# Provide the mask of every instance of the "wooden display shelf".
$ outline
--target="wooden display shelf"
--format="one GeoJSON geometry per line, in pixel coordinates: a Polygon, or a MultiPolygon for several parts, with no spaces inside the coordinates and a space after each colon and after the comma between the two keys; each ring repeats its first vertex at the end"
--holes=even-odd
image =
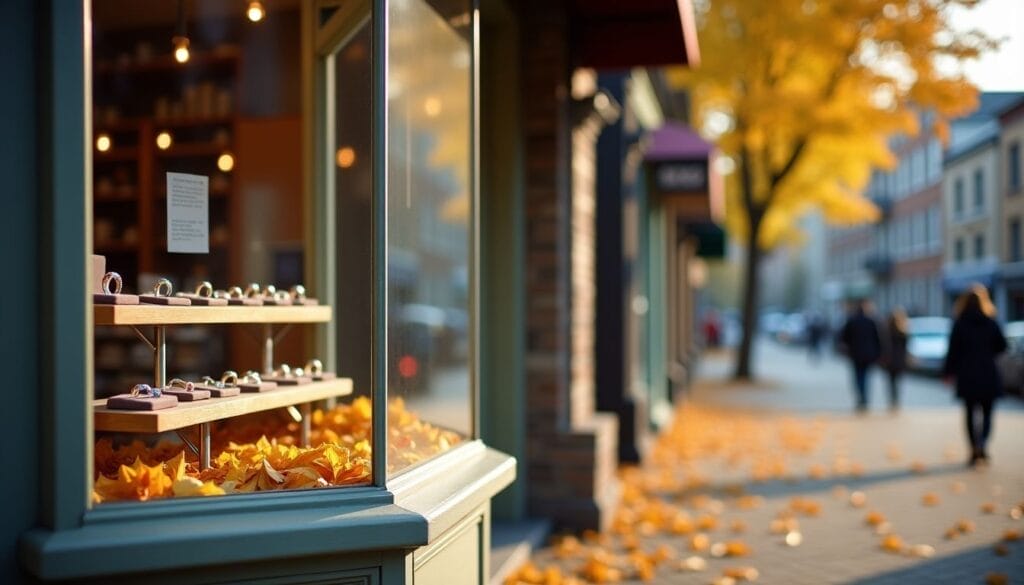
{"type": "Polygon", "coordinates": [[[216,398],[193,402],[181,402],[173,408],[153,411],[136,411],[107,409],[105,399],[93,400],[95,430],[102,431],[134,433],[160,433],[234,417],[250,413],[297,405],[352,394],[353,382],[348,377],[297,386],[283,386],[261,393],[244,393],[234,397],[216,398]]]}
{"type": "Polygon", "coordinates": [[[186,63],[178,63],[171,54],[155,55],[145,62],[132,61],[125,63],[119,63],[115,61],[97,61],[93,68],[94,75],[102,76],[118,74],[161,73],[171,72],[176,73],[192,73],[198,68],[221,66],[237,66],[240,56],[239,50],[233,49],[215,49],[208,51],[193,51],[186,63]]]}
{"type": "Polygon", "coordinates": [[[332,317],[332,307],[325,305],[301,306],[232,306],[220,307],[198,306],[126,305],[103,305],[95,304],[94,309],[94,325],[187,325],[216,324],[263,324],[318,323],[329,322],[332,317]]]}

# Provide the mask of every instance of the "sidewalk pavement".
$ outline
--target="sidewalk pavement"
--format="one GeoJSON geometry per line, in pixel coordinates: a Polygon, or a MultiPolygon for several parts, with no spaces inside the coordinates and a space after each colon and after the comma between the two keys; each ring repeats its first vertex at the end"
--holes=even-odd
{"type": "MultiPolygon", "coordinates": [[[[853,415],[847,375],[811,373],[811,367],[796,367],[784,349],[772,348],[771,364],[764,369],[779,377],[762,386],[727,384],[710,376],[699,379],[669,428],[662,432],[639,468],[621,470],[624,498],[608,532],[559,536],[507,582],[559,584],[586,583],[729,584],[751,579],[768,584],[971,584],[1024,583],[1024,409],[1005,401],[997,411],[989,467],[968,470],[961,414],[939,382],[915,381],[900,412],[891,413],[879,402],[867,416],[853,415]]],[[[725,371],[718,357],[708,361],[706,372],[725,371]]]]}

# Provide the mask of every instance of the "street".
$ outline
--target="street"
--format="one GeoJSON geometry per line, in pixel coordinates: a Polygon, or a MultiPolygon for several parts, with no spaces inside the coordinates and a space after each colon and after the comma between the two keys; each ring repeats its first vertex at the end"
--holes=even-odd
{"type": "Polygon", "coordinates": [[[990,449],[993,463],[985,468],[968,469],[961,411],[942,381],[908,375],[900,412],[888,411],[882,375],[874,374],[869,414],[854,415],[850,375],[842,359],[828,355],[818,364],[810,364],[804,351],[760,340],[756,356],[757,384],[737,384],[727,379],[732,357],[724,352],[706,356],[692,391],[679,408],[672,425],[662,431],[639,468],[621,470],[624,498],[606,532],[559,536],[505,583],[585,583],[732,584],[748,580],[771,584],[994,584],[1024,582],[1024,413],[1017,399],[1005,399],[998,405],[990,449]]]}

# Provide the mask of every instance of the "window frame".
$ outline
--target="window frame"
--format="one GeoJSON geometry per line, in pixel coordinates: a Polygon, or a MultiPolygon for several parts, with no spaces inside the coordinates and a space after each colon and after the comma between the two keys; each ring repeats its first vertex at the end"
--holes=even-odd
{"type": "MultiPolygon", "coordinates": [[[[390,480],[409,477],[403,472],[389,479],[386,470],[387,431],[386,418],[387,385],[374,382],[371,394],[374,407],[372,483],[366,486],[309,489],[234,495],[230,497],[173,499],[145,502],[110,502],[97,507],[92,504],[94,427],[91,414],[93,393],[93,310],[88,285],[93,247],[91,0],[55,0],[40,6],[40,140],[41,185],[40,190],[40,306],[52,308],[40,322],[40,384],[40,420],[51,422],[40,430],[40,458],[61,465],[40,465],[40,527],[55,532],[114,522],[175,518],[211,518],[217,514],[344,505],[383,505],[393,503],[390,480]],[[56,383],[67,379],[83,381],[79,384],[56,383]]],[[[333,299],[333,240],[330,223],[332,205],[324,190],[330,184],[333,156],[324,156],[327,134],[315,128],[324,113],[327,60],[321,58],[331,44],[319,34],[338,33],[316,23],[320,8],[338,5],[330,0],[301,0],[303,132],[303,149],[313,149],[303,157],[306,245],[322,253],[307,255],[307,270],[322,298],[333,299]]],[[[387,96],[387,0],[360,0],[354,4],[369,6],[373,17],[372,59],[373,81],[375,267],[374,370],[378,380],[386,380],[386,289],[387,103],[376,96],[387,96]]],[[[469,328],[472,433],[464,443],[428,460],[435,464],[480,449],[479,390],[479,40],[480,30],[478,1],[471,0],[471,132],[469,328]]],[[[333,349],[333,322],[317,331],[316,348],[333,349]]],[[[439,465],[417,466],[409,469],[429,473],[439,465]]]]}

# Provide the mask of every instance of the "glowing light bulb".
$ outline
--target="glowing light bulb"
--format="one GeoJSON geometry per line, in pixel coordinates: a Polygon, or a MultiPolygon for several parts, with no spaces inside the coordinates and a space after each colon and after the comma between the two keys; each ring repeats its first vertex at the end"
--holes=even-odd
{"type": "Polygon", "coordinates": [[[339,149],[336,154],[336,163],[341,168],[349,168],[354,164],[356,156],[354,149],[348,145],[339,149]]]}
{"type": "Polygon", "coordinates": [[[259,0],[254,0],[249,3],[246,14],[249,20],[254,23],[259,22],[265,17],[265,10],[262,4],[259,0]]]}
{"type": "Polygon", "coordinates": [[[234,164],[234,160],[233,156],[229,153],[224,153],[217,159],[217,165],[220,170],[224,172],[230,172],[233,168],[234,164]]]}
{"type": "Polygon", "coordinates": [[[170,133],[166,131],[162,131],[157,135],[156,140],[156,144],[159,149],[164,150],[168,149],[172,145],[173,141],[172,137],[170,133]]]}
{"type": "Polygon", "coordinates": [[[110,136],[106,134],[99,134],[96,139],[96,149],[100,152],[105,152],[109,151],[112,146],[112,140],[110,136]]]}
{"type": "Polygon", "coordinates": [[[176,61],[183,64],[189,61],[190,55],[189,45],[190,43],[188,38],[183,36],[176,36],[172,41],[174,49],[173,53],[176,61]]]}
{"type": "Polygon", "coordinates": [[[440,99],[436,97],[428,97],[424,102],[424,110],[427,116],[432,118],[437,116],[441,113],[442,107],[442,103],[440,99]]]}

